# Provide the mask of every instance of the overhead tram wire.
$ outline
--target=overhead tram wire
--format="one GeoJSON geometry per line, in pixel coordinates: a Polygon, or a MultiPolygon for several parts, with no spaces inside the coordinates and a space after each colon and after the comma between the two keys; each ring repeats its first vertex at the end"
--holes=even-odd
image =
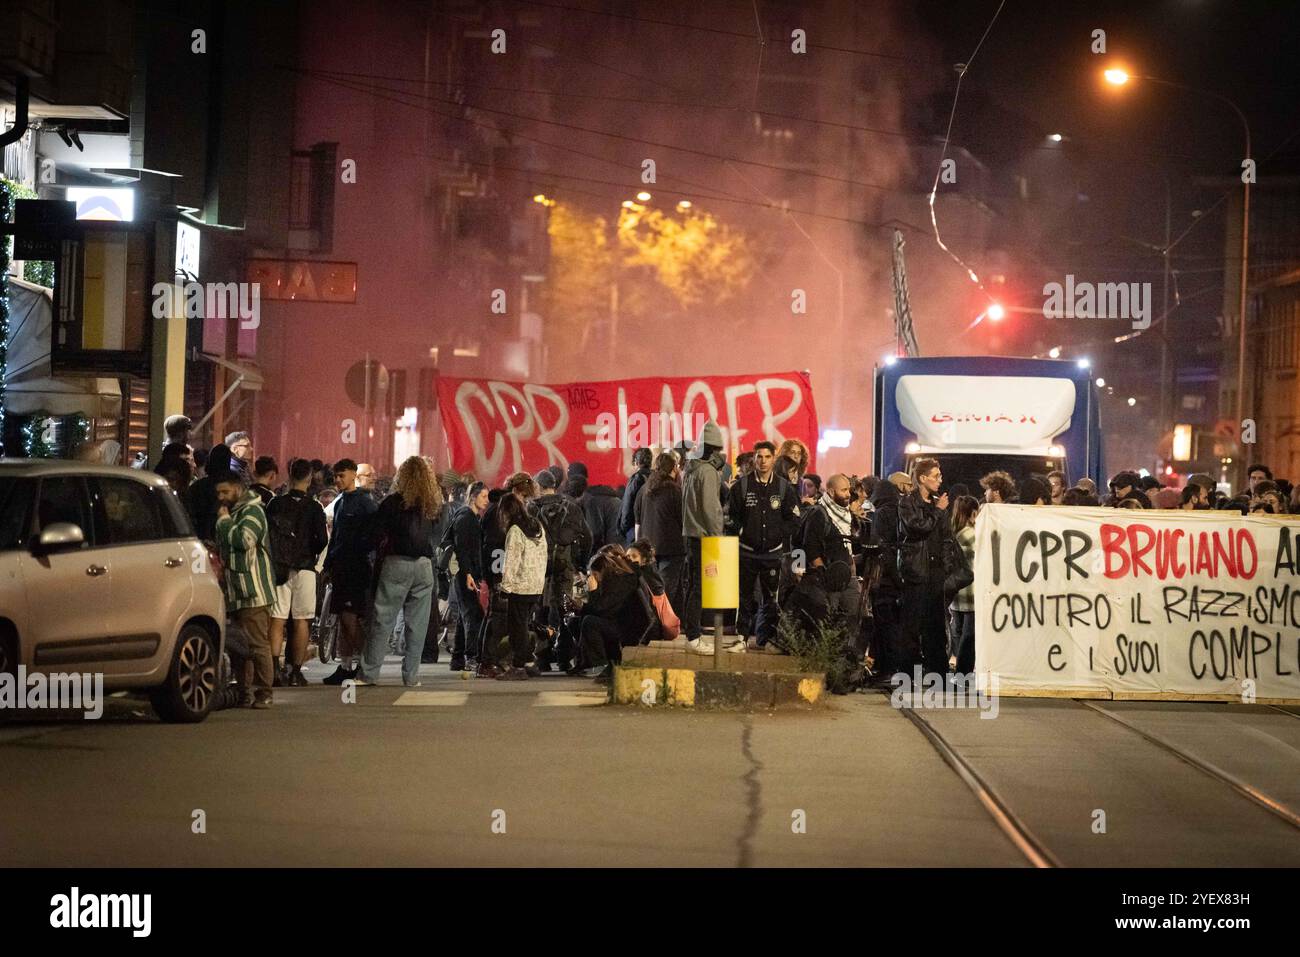
{"type": "MultiPolygon", "coordinates": [[[[490,92],[569,99],[593,100],[617,103],[754,114],[783,121],[797,122],[854,132],[859,132],[902,139],[920,145],[933,145],[936,134],[909,133],[905,131],[753,108],[749,106],[690,101],[651,99],[595,93],[520,88],[468,81],[458,81],[456,86],[479,89],[490,92]]],[[[426,86],[426,79],[350,71],[326,70],[315,68],[314,73],[341,77],[426,86]]],[[[1140,152],[1130,154],[1136,156],[1158,156],[1166,158],[1196,159],[1194,155],[1162,152],[1149,154],[1140,152]]],[[[1061,147],[1057,144],[1036,144],[1025,148],[1060,153],[1061,147]]],[[[951,144],[959,149],[969,149],[964,144],[951,144]]],[[[1077,142],[1089,142],[1072,137],[1077,142]]]]}
{"type": "MultiPolygon", "coordinates": [[[[789,212],[829,221],[845,223],[875,229],[890,229],[897,227],[919,233],[925,232],[922,228],[896,219],[879,222],[754,201],[728,193],[718,194],[715,188],[696,183],[674,175],[676,181],[692,187],[693,191],[676,190],[659,183],[656,191],[672,196],[707,199],[713,202],[750,207],[781,213],[789,212]]],[[[627,163],[547,141],[471,119],[429,110],[436,115],[445,119],[467,123],[534,143],[544,147],[570,153],[626,170],[627,163]]],[[[505,169],[532,176],[548,176],[616,186],[624,190],[630,188],[629,184],[514,167],[466,159],[454,160],[443,157],[444,161],[459,162],[491,169],[505,169]]],[[[386,95],[380,91],[306,71],[296,71],[347,90],[389,101],[415,109],[425,110],[430,108],[386,95]]],[[[595,193],[587,193],[603,199],[608,198],[595,193]]]]}
{"type": "MultiPolygon", "coordinates": [[[[532,123],[624,141],[711,159],[720,163],[730,162],[762,168],[788,175],[799,175],[872,190],[892,191],[895,187],[752,160],[713,153],[704,150],[617,133],[474,104],[402,91],[397,91],[376,85],[374,89],[432,102],[447,106],[466,108],[532,123]]],[[[301,73],[327,78],[316,71],[303,68],[289,68],[301,73]]]]}
{"type": "MultiPolygon", "coordinates": [[[[520,3],[568,12],[572,12],[661,26],[666,26],[689,30],[733,37],[739,39],[753,40],[754,36],[740,32],[678,22],[657,20],[624,14],[544,2],[537,0],[515,0],[520,3]]],[[[909,59],[903,55],[856,49],[808,42],[807,48],[855,55],[906,63],[909,59]]]]}

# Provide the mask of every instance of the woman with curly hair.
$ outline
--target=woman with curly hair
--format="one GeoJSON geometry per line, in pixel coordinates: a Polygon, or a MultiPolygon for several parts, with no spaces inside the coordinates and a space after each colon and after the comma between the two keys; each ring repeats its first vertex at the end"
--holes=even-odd
{"type": "Polygon", "coordinates": [[[777,450],[777,456],[774,466],[778,474],[786,478],[798,490],[801,485],[801,481],[809,466],[810,454],[807,445],[797,438],[791,438],[783,441],[777,450]]]}
{"type": "Polygon", "coordinates": [[[410,456],[402,463],[394,480],[391,493],[383,500],[372,520],[373,539],[378,547],[379,571],[370,630],[357,684],[376,684],[399,609],[404,618],[405,650],[402,670],[403,684],[412,687],[419,687],[418,672],[427,630],[435,582],[433,560],[436,545],[435,524],[443,505],[442,494],[428,463],[419,456],[410,456]]]}

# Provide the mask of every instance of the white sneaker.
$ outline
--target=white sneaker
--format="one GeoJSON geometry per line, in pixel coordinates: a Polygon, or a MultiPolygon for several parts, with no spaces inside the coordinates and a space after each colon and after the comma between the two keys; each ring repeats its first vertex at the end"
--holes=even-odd
{"type": "Polygon", "coordinates": [[[714,654],[714,647],[712,642],[707,642],[702,638],[687,640],[687,647],[690,651],[701,654],[706,654],[710,655],[714,654]]]}
{"type": "Polygon", "coordinates": [[[728,653],[743,653],[747,651],[747,640],[742,637],[740,639],[725,649],[728,653]]]}

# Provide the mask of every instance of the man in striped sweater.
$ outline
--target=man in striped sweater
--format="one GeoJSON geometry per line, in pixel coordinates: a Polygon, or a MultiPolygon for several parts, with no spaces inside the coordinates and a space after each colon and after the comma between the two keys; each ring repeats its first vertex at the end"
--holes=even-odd
{"type": "Polygon", "coordinates": [[[237,473],[227,472],[215,477],[214,483],[218,507],[215,535],[224,567],[224,584],[227,608],[235,618],[246,635],[253,675],[251,701],[248,689],[248,661],[237,664],[235,670],[244,703],[260,709],[269,708],[272,703],[273,664],[269,638],[270,610],[275,592],[267,520],[258,492],[246,488],[237,473]]]}

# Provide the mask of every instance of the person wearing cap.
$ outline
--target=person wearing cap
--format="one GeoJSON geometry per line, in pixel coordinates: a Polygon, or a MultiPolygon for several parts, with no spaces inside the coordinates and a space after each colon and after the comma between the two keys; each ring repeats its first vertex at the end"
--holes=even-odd
{"type": "Polygon", "coordinates": [[[712,644],[702,642],[702,538],[722,535],[724,530],[721,494],[721,473],[726,461],[722,454],[724,446],[720,428],[713,420],[708,420],[701,433],[701,455],[689,461],[683,485],[682,533],[684,538],[687,561],[684,610],[681,615],[689,648],[697,652],[712,653],[712,644]]]}
{"type": "Polygon", "coordinates": [[[1148,509],[1152,507],[1151,501],[1141,491],[1141,478],[1136,472],[1129,470],[1118,472],[1111,480],[1110,485],[1111,495],[1106,504],[1112,507],[1119,507],[1121,502],[1125,500],[1132,500],[1137,502],[1139,507],[1148,509]]]}
{"type": "Polygon", "coordinates": [[[583,512],[592,537],[592,548],[593,552],[608,544],[624,544],[619,529],[619,520],[621,500],[617,491],[608,485],[589,485],[587,467],[582,462],[570,463],[567,487],[568,494],[577,501],[583,512]]]}
{"type": "Polygon", "coordinates": [[[905,495],[911,492],[913,488],[913,483],[912,478],[908,473],[900,471],[892,472],[888,477],[889,483],[893,484],[900,495],[905,495]]]}
{"type": "Polygon", "coordinates": [[[190,436],[193,426],[191,419],[183,414],[174,414],[166,418],[164,422],[164,431],[166,438],[164,444],[164,449],[170,445],[177,445],[190,446],[190,436]]]}

